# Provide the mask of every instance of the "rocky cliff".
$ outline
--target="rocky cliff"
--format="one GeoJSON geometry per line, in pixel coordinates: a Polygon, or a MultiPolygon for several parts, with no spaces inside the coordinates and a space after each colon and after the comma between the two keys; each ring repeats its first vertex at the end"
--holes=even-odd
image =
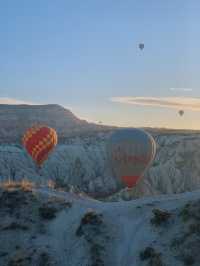
{"type": "Polygon", "coordinates": [[[92,124],[78,118],[70,111],[66,109],[61,106],[55,104],[45,105],[8,105],[0,104],[0,143],[13,143],[20,142],[21,138],[26,130],[30,127],[36,124],[44,124],[54,128],[58,131],[59,139],[62,142],[66,137],[70,136],[74,136],[82,134],[90,134],[97,131],[105,130],[108,128],[101,125],[92,124]]]}

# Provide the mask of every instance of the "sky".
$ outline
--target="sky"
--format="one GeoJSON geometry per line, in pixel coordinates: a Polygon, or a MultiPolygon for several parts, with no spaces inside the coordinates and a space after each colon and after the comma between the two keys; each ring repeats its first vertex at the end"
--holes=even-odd
{"type": "Polygon", "coordinates": [[[100,0],[72,0],[36,0],[32,1],[20,0],[16,1],[12,0],[0,1],[0,103],[30,103],[39,104],[56,103],[70,109],[78,116],[89,121],[101,122],[105,124],[124,126],[143,126],[177,128],[200,129],[199,119],[200,115],[200,19],[199,15],[200,5],[200,0],[170,0],[166,1],[154,0],[100,0]],[[184,116],[180,117],[177,112],[181,109],[185,110],[184,116]],[[139,50],[138,43],[144,43],[144,50],[139,50]]]}

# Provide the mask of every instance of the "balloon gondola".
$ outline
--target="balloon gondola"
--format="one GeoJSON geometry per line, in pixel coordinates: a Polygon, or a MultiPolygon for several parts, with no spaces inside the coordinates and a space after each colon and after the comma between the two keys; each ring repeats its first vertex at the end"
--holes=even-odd
{"type": "Polygon", "coordinates": [[[179,110],[179,112],[178,112],[180,116],[183,116],[184,112],[183,110],[179,110]]]}

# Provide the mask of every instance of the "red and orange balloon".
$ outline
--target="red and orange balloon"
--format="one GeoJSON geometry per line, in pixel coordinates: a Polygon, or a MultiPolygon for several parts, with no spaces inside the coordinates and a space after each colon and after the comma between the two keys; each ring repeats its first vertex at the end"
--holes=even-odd
{"type": "Polygon", "coordinates": [[[48,157],[51,152],[55,147],[57,143],[57,135],[56,131],[52,128],[45,126],[34,126],[29,129],[26,132],[24,136],[22,141],[24,146],[28,153],[36,163],[40,167],[43,163],[48,157]]]}

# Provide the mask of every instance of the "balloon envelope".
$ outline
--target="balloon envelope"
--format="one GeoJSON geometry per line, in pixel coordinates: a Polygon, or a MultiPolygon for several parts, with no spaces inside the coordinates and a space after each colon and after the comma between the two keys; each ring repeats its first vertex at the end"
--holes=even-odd
{"type": "Polygon", "coordinates": [[[48,158],[49,153],[53,150],[57,143],[57,135],[56,131],[52,128],[45,126],[34,126],[27,130],[24,136],[22,141],[24,146],[28,153],[36,163],[40,167],[44,161],[48,158]]]}
{"type": "Polygon", "coordinates": [[[109,159],[115,176],[117,180],[118,185],[131,188],[135,186],[144,173],[148,168],[152,162],[155,156],[156,150],[156,143],[151,135],[142,130],[136,129],[130,128],[132,129],[124,129],[116,131],[110,138],[107,145],[109,159]]]}
{"type": "Polygon", "coordinates": [[[139,47],[142,51],[144,49],[144,45],[145,44],[141,43],[140,42],[139,47]]]}
{"type": "Polygon", "coordinates": [[[181,117],[184,113],[184,111],[182,110],[181,111],[180,109],[179,114],[181,117]]]}

